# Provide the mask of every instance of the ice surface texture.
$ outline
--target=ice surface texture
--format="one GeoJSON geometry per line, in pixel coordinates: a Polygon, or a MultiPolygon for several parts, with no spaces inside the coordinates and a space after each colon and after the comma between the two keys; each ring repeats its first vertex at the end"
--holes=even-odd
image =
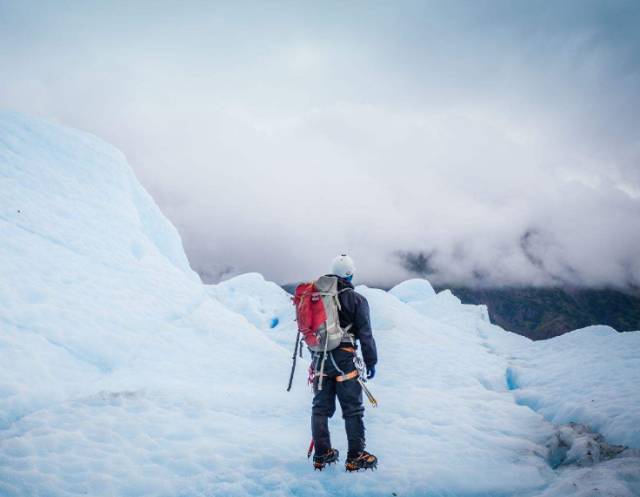
{"type": "MultiPolygon", "coordinates": [[[[435,293],[426,280],[405,282],[389,293],[364,287],[357,288],[369,299],[380,358],[377,379],[369,385],[381,404],[366,414],[368,448],[381,459],[378,473],[346,474],[339,466],[316,474],[304,455],[309,441],[309,391],[305,383],[305,367],[298,368],[292,393],[285,392],[296,329],[288,294],[256,274],[243,275],[215,286],[203,286],[189,267],[178,234],[137,181],[121,153],[92,136],[13,114],[0,114],[0,496],[289,496],[466,495],[471,496],[598,495],[593,489],[621,497],[639,492],[638,457],[628,451],[604,462],[553,467],[559,440],[578,440],[566,453],[579,454],[585,438],[571,437],[550,422],[591,424],[614,442],[637,447],[639,333],[577,332],[538,344],[490,325],[485,307],[464,305],[450,292],[435,293]]],[[[334,445],[344,451],[346,442],[339,415],[331,423],[334,445]]]]}

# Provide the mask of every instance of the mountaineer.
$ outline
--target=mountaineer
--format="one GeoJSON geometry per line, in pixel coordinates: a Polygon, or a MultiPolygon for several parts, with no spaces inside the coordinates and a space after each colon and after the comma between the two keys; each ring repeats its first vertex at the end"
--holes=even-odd
{"type": "Polygon", "coordinates": [[[363,389],[374,405],[375,401],[364,385],[364,381],[374,378],[376,372],[377,354],[376,344],[372,333],[369,306],[365,297],[355,291],[352,282],[355,270],[354,261],[348,256],[343,254],[335,258],[332,265],[331,273],[320,278],[315,282],[298,285],[294,299],[299,329],[312,354],[312,364],[310,368],[310,380],[313,384],[314,393],[311,424],[313,437],[310,452],[315,445],[313,463],[315,468],[321,470],[327,465],[338,461],[339,453],[331,444],[328,419],[332,417],[336,408],[336,396],[340,403],[348,441],[348,450],[345,467],[348,472],[363,469],[374,469],[377,465],[377,457],[365,451],[365,439],[363,389]],[[364,363],[364,368],[356,354],[359,341],[364,363]]]}

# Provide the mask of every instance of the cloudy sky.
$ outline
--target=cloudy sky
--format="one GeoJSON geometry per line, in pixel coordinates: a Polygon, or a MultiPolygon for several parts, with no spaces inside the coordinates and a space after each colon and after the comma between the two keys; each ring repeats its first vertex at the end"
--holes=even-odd
{"type": "Polygon", "coordinates": [[[94,133],[123,149],[139,178],[180,231],[192,266],[209,282],[240,272],[258,271],[279,283],[307,279],[325,271],[334,255],[345,252],[355,257],[359,280],[383,285],[419,273],[438,283],[493,285],[640,285],[640,2],[608,1],[236,2],[37,2],[0,0],[0,107],[41,116],[94,133]]]}

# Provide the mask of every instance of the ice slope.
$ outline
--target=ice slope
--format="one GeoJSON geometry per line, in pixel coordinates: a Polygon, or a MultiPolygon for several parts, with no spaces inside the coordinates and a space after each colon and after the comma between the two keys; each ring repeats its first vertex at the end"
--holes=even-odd
{"type": "MultiPolygon", "coordinates": [[[[592,346],[586,337],[571,344],[571,354],[562,341],[546,350],[490,324],[484,307],[465,306],[449,292],[435,293],[425,280],[406,283],[389,292],[363,287],[358,288],[370,301],[380,360],[377,379],[370,385],[381,406],[366,412],[368,447],[380,457],[380,471],[348,475],[338,467],[315,474],[304,456],[309,439],[309,391],[305,384],[307,354],[298,369],[292,393],[285,392],[296,328],[288,295],[258,274],[243,275],[215,286],[203,286],[188,266],[178,235],[136,180],[121,154],[92,136],[16,115],[0,114],[0,496],[233,496],[238,495],[301,496],[358,495],[535,496],[635,495],[640,491],[639,457],[630,450],[600,463],[585,448],[594,446],[594,435],[548,422],[567,405],[582,405],[557,420],[590,423],[600,403],[582,401],[600,389],[624,388],[625,395],[608,395],[615,400],[615,429],[637,440],[638,427],[624,414],[637,407],[638,395],[630,370],[638,369],[637,342],[629,339],[622,348],[616,335],[607,335],[597,347],[603,352],[626,349],[610,364],[595,361],[591,375],[603,379],[598,387],[581,378],[583,354],[592,346]],[[563,364],[540,372],[536,366],[548,352],[563,364]],[[572,397],[564,394],[573,387],[589,393],[572,397]],[[552,377],[564,375],[564,384],[553,386],[552,377]]],[[[344,451],[346,443],[338,414],[332,422],[335,446],[344,451]]]]}
{"type": "MultiPolygon", "coordinates": [[[[640,491],[640,453],[633,441],[640,431],[636,419],[639,398],[636,373],[640,364],[640,333],[620,334],[595,328],[597,334],[608,337],[595,343],[583,330],[544,342],[534,342],[490,324],[485,306],[463,305],[449,290],[436,294],[427,281],[410,280],[387,292],[363,287],[356,288],[369,299],[381,356],[380,373],[372,388],[383,404],[380,409],[367,411],[369,443],[385,463],[384,474],[393,473],[394,479],[378,482],[374,489],[392,493],[400,488],[409,495],[637,495],[640,491]],[[591,424],[605,403],[591,401],[598,393],[613,402],[610,419],[628,439],[609,443],[627,443],[632,449],[611,446],[600,435],[577,423],[591,424]],[[556,425],[546,421],[577,403],[571,398],[577,392],[584,401],[582,410],[554,420],[556,425]],[[546,398],[547,411],[521,399],[534,391],[546,398]],[[594,362],[586,374],[583,366],[596,353],[610,360],[594,362]],[[536,373],[526,386],[516,383],[515,375],[536,373]],[[401,457],[411,462],[405,468],[397,468],[393,457],[401,457]],[[570,350],[564,340],[573,336],[570,350]]],[[[262,308],[261,322],[271,321],[263,295],[275,291],[270,300],[282,303],[272,307],[273,316],[282,315],[289,296],[253,274],[226,281],[224,287],[237,288],[244,285],[244,309],[262,308]]],[[[286,343],[276,334],[284,330],[291,342],[295,328],[270,330],[270,336],[281,343],[286,343]]]]}
{"type": "Polygon", "coordinates": [[[640,448],[640,332],[620,333],[607,326],[592,326],[549,340],[525,344],[511,349],[511,365],[508,371],[508,384],[514,391],[516,401],[541,413],[554,423],[580,422],[586,424],[606,437],[609,442],[640,448]]]}
{"type": "Polygon", "coordinates": [[[222,282],[216,285],[208,285],[207,289],[210,295],[230,309],[242,315],[253,325],[266,332],[268,336],[286,346],[292,341],[290,337],[292,329],[294,334],[296,329],[294,324],[295,314],[290,295],[285,292],[276,284],[265,280],[263,276],[257,273],[247,273],[222,282]],[[288,326],[287,330],[281,332],[283,328],[288,326]]]}
{"type": "Polygon", "coordinates": [[[135,178],[121,153],[89,135],[12,114],[0,115],[0,495],[205,495],[242,495],[274,485],[263,463],[291,429],[282,423],[286,412],[301,409],[300,399],[282,394],[281,380],[287,373],[289,355],[239,315],[212,299],[188,265],[179,236],[135,178]],[[252,466],[250,479],[242,468],[252,466]]]}

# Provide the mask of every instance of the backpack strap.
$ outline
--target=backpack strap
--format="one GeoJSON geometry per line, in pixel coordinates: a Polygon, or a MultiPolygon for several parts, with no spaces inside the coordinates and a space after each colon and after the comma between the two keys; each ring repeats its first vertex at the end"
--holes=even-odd
{"type": "MultiPolygon", "coordinates": [[[[342,310],[340,301],[339,296],[342,293],[348,290],[353,290],[353,288],[347,287],[346,287],[336,293],[335,298],[336,304],[339,311],[341,311],[342,310]]],[[[343,330],[346,334],[350,328],[353,325],[349,325],[345,330],[343,330]]]]}
{"type": "Polygon", "coordinates": [[[344,332],[343,334],[347,336],[349,339],[353,348],[355,349],[356,346],[353,334],[349,333],[350,329],[353,327],[353,323],[351,323],[343,330],[344,332]]]}
{"type": "Polygon", "coordinates": [[[320,392],[323,388],[323,384],[324,368],[327,355],[328,337],[326,337],[325,340],[325,344],[324,351],[322,359],[321,364],[319,375],[318,389],[320,392]]]}

